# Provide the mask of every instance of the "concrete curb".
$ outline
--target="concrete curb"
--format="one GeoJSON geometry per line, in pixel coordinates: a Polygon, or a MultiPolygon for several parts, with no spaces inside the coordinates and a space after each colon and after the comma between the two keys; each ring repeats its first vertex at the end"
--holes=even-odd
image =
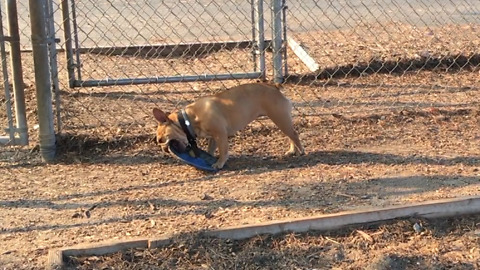
{"type": "MultiPolygon", "coordinates": [[[[212,237],[234,239],[236,240],[248,238],[262,234],[276,234],[288,232],[305,232],[310,230],[323,231],[338,229],[348,226],[411,217],[438,218],[480,213],[480,196],[430,201],[404,206],[397,206],[373,209],[344,212],[313,217],[270,222],[253,225],[237,226],[221,229],[201,232],[203,235],[212,237]]],[[[159,248],[173,243],[173,236],[165,236],[165,237],[154,239],[146,239],[142,238],[123,241],[110,241],[92,244],[83,244],[49,251],[47,269],[63,269],[65,265],[65,258],[69,256],[99,256],[118,252],[126,249],[139,248],[159,248]]]]}

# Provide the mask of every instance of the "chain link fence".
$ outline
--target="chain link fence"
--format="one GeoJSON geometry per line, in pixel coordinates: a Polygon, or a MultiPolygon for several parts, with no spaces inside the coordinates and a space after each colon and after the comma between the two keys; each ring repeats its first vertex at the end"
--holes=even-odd
{"type": "MultiPolygon", "coordinates": [[[[351,2],[317,1],[287,1],[284,6],[286,35],[284,47],[288,56],[284,62],[287,94],[294,100],[297,115],[306,116],[390,111],[405,109],[422,109],[432,107],[452,107],[475,106],[479,102],[474,94],[476,89],[466,90],[468,83],[478,77],[479,47],[479,4],[474,1],[418,1],[355,1],[351,2]]],[[[89,86],[68,91],[64,106],[65,127],[94,126],[98,124],[102,133],[108,130],[120,134],[134,132],[144,133],[151,121],[150,110],[155,105],[169,110],[181,107],[199,97],[244,82],[240,80],[205,83],[195,79],[187,83],[140,85],[133,85],[133,78],[152,78],[165,76],[246,73],[255,69],[257,53],[255,43],[255,1],[197,1],[152,2],[148,1],[107,1],[103,2],[77,1],[70,12],[75,26],[73,31],[80,53],[75,60],[80,63],[77,71],[82,81],[103,79],[114,85],[101,88],[89,86]],[[121,78],[131,79],[124,84],[121,78]]],[[[272,39],[272,1],[265,1],[263,5],[265,40],[272,39]]],[[[271,45],[264,48],[267,78],[272,79],[272,60],[271,45]]]]}
{"type": "MultiPolygon", "coordinates": [[[[55,113],[58,113],[57,126],[61,126],[64,133],[107,139],[132,137],[148,139],[155,125],[151,113],[152,107],[160,107],[168,111],[180,108],[198,98],[250,80],[274,79],[274,57],[281,53],[283,57],[282,66],[286,95],[293,100],[298,121],[303,122],[310,117],[361,114],[386,114],[397,111],[437,108],[452,109],[478,108],[478,81],[480,41],[480,2],[471,0],[452,1],[434,0],[385,1],[256,1],[238,0],[212,1],[208,0],[178,1],[65,0],[51,2],[50,12],[54,19],[48,32],[51,41],[56,40],[58,52],[52,79],[54,91],[58,91],[55,113]],[[273,28],[276,18],[281,18],[282,50],[272,53],[273,28]],[[276,15],[273,11],[274,3],[281,3],[276,15]]],[[[33,78],[27,1],[18,1],[21,44],[27,95],[27,111],[33,103],[31,82],[33,78]]],[[[37,121],[32,113],[28,121],[37,121]]]]}
{"type": "Polygon", "coordinates": [[[306,61],[300,61],[297,65],[295,55],[289,54],[295,60],[290,63],[290,81],[294,84],[316,86],[301,97],[310,114],[324,113],[329,115],[333,111],[339,113],[410,109],[424,109],[430,107],[450,107],[477,106],[478,100],[473,89],[470,96],[466,90],[473,86],[473,80],[478,77],[479,57],[479,15],[480,5],[473,1],[381,1],[353,1],[346,3],[329,1],[308,3],[296,1],[289,1],[288,24],[289,36],[308,52],[318,66],[309,69],[306,61]]]}

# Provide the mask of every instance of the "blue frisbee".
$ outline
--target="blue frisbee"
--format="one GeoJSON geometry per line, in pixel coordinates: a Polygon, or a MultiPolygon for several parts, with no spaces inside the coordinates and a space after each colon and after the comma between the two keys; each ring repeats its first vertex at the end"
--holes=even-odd
{"type": "Polygon", "coordinates": [[[207,152],[197,147],[196,151],[189,146],[183,151],[179,150],[176,145],[172,140],[168,145],[169,151],[172,155],[174,157],[185,163],[194,167],[200,170],[211,172],[215,172],[218,170],[211,166],[218,160],[211,155],[207,152]]]}

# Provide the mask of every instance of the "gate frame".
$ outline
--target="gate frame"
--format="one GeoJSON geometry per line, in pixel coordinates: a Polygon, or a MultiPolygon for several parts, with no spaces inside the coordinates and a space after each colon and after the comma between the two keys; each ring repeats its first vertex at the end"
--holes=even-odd
{"type": "MultiPolygon", "coordinates": [[[[64,47],[70,88],[81,87],[90,87],[163,83],[224,80],[235,79],[266,79],[265,56],[266,43],[264,27],[264,11],[263,2],[266,0],[251,0],[252,38],[252,54],[254,62],[254,67],[253,72],[215,74],[180,75],[174,76],[162,76],[138,78],[119,78],[92,80],[82,80],[81,75],[81,66],[80,53],[91,49],[108,51],[110,54],[120,50],[123,52],[133,49],[139,50],[144,47],[150,47],[154,46],[102,47],[88,48],[81,48],[79,45],[76,17],[76,11],[75,0],[61,0],[61,4],[64,32],[65,43],[64,47]]],[[[286,51],[285,40],[286,34],[285,9],[286,7],[285,0],[270,0],[270,7],[274,23],[272,23],[272,42],[274,82],[279,83],[283,82],[286,71],[281,70],[287,65],[283,62],[286,57],[286,51]]],[[[219,43],[201,43],[185,44],[192,46],[227,46],[226,44],[234,42],[221,42],[219,43]]],[[[163,47],[174,46],[179,45],[163,45],[163,47]]],[[[244,43],[250,41],[241,41],[237,43],[244,43]]]]}

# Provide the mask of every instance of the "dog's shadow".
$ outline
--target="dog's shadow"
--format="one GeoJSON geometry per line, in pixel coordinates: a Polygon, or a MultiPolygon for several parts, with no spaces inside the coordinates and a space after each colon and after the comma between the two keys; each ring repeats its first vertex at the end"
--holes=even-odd
{"type": "Polygon", "coordinates": [[[262,157],[250,155],[231,156],[227,162],[223,170],[232,171],[243,171],[254,174],[267,170],[284,170],[298,168],[312,167],[319,164],[332,165],[365,164],[382,164],[389,165],[412,164],[441,165],[450,165],[461,164],[469,166],[476,166],[480,165],[480,156],[447,158],[441,157],[432,157],[415,155],[405,156],[390,154],[341,150],[333,151],[314,151],[302,156],[285,156],[281,157],[271,156],[262,157]]]}
{"type": "MultiPolygon", "coordinates": [[[[236,171],[251,174],[257,174],[265,171],[284,170],[299,168],[312,167],[319,164],[330,165],[367,164],[384,164],[388,165],[411,164],[442,165],[452,165],[461,164],[469,166],[480,166],[480,156],[464,156],[449,158],[444,157],[426,156],[415,154],[405,156],[386,153],[378,153],[340,149],[325,151],[320,150],[308,152],[302,156],[261,156],[253,154],[233,153],[229,158],[223,170],[228,171],[236,171]]],[[[95,163],[124,165],[157,163],[161,163],[170,166],[178,162],[170,156],[161,152],[157,147],[149,147],[154,144],[153,136],[139,136],[125,137],[120,140],[106,141],[84,136],[66,136],[61,139],[63,147],[59,149],[59,163],[70,163],[79,160],[83,163],[95,163]],[[139,145],[145,145],[132,156],[131,150],[139,145]]],[[[32,164],[20,164],[17,166],[32,166],[32,164]]]]}

